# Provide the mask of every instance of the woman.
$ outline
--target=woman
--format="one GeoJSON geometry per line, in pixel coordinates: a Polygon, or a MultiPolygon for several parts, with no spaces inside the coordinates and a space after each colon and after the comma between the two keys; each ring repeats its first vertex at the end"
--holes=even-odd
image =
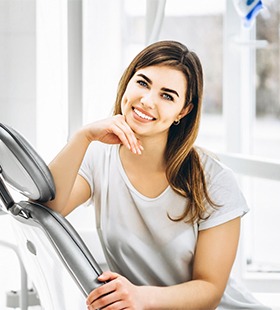
{"type": "Polygon", "coordinates": [[[48,205],[65,216],[75,208],[89,199],[93,199],[96,212],[97,228],[110,271],[104,272],[98,279],[106,283],[90,293],[87,299],[88,309],[217,309],[267,309],[245,292],[238,289],[229,277],[237,250],[240,228],[240,218],[249,210],[231,171],[200,149],[193,146],[198,132],[202,104],[203,76],[201,65],[197,56],[180,43],[172,41],[162,41],[150,45],[137,55],[121,78],[115,105],[114,116],[85,126],[78,131],[50,165],[57,191],[56,199],[48,205]]]}

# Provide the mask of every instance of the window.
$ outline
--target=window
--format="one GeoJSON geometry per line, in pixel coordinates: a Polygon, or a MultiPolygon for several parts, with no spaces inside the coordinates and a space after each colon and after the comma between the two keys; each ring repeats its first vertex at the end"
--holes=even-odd
{"type": "Polygon", "coordinates": [[[274,0],[263,13],[258,15],[255,27],[255,33],[257,45],[255,58],[256,62],[255,91],[255,124],[253,134],[253,140],[252,153],[256,155],[280,160],[280,78],[280,38],[279,34],[280,12],[280,1],[274,0]]]}
{"type": "MultiPolygon", "coordinates": [[[[251,126],[251,146],[250,153],[261,158],[268,158],[273,161],[280,162],[280,93],[279,89],[280,81],[280,39],[279,34],[280,12],[280,1],[275,0],[268,3],[267,10],[263,10],[257,17],[256,22],[251,32],[254,35],[252,48],[255,56],[251,58],[256,62],[251,66],[255,72],[250,72],[254,76],[250,91],[253,92],[251,106],[252,104],[253,116],[251,126]]],[[[280,215],[280,181],[255,179],[250,183],[250,198],[252,205],[252,223],[250,243],[251,243],[251,254],[248,261],[248,266],[250,270],[276,272],[280,273],[280,247],[276,238],[280,231],[277,219],[280,215]]]]}

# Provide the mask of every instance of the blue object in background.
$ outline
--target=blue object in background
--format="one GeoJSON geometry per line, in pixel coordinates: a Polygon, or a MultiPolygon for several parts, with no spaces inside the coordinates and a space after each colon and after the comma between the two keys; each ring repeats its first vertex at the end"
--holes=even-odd
{"type": "Polygon", "coordinates": [[[262,1],[260,0],[233,0],[234,2],[235,7],[238,13],[241,17],[243,21],[244,26],[246,27],[250,27],[258,14],[264,7],[262,1]]]}

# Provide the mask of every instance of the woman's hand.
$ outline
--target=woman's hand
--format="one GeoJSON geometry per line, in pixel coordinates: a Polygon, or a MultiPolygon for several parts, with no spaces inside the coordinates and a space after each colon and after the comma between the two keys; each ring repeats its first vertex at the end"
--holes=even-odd
{"type": "Polygon", "coordinates": [[[110,272],[109,271],[103,273],[98,279],[102,282],[108,282],[103,285],[97,288],[91,292],[88,296],[87,301],[88,310],[105,309],[109,310],[131,309],[135,309],[139,310],[144,309],[142,303],[144,302],[144,298],[140,296],[140,287],[134,285],[130,282],[124,277],[116,273],[110,272]]]}
{"type": "Polygon", "coordinates": [[[125,116],[121,115],[115,115],[115,116],[92,123],[84,127],[88,140],[91,141],[97,140],[98,141],[109,144],[122,144],[134,153],[137,154],[141,154],[143,148],[140,141],[136,137],[134,133],[126,121],[125,116]]]}

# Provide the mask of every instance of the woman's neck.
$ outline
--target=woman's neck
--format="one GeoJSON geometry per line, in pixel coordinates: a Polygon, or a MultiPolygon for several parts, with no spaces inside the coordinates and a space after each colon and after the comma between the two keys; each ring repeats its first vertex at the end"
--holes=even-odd
{"type": "Polygon", "coordinates": [[[165,170],[165,163],[164,156],[166,144],[154,139],[143,139],[141,141],[144,149],[141,155],[133,153],[126,148],[122,146],[120,152],[121,160],[124,161],[129,162],[133,165],[137,165],[143,169],[158,170],[160,171],[165,170]]]}
{"type": "Polygon", "coordinates": [[[127,176],[131,183],[138,192],[147,197],[152,198],[158,197],[169,185],[166,176],[166,167],[164,159],[164,154],[165,148],[160,146],[159,144],[149,143],[143,143],[144,150],[141,155],[135,154],[130,151],[124,146],[120,146],[120,159],[122,163],[123,168],[127,176]]]}

